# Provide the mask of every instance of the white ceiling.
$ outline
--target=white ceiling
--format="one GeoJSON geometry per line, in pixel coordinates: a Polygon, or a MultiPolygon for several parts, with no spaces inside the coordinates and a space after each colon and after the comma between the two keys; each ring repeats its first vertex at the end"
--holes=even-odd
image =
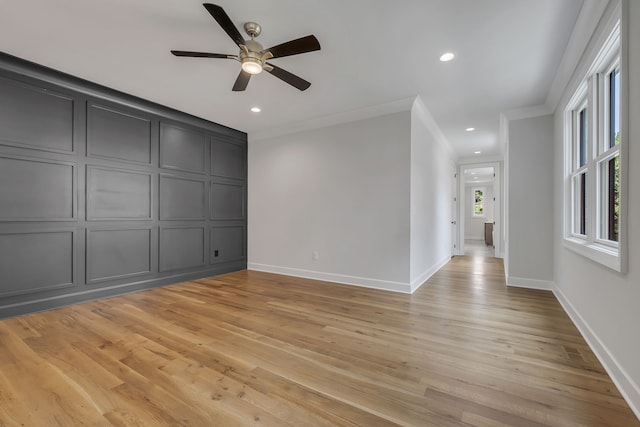
{"type": "Polygon", "coordinates": [[[473,157],[476,150],[483,156],[498,155],[499,112],[544,103],[582,5],[583,0],[395,0],[217,0],[240,29],[245,21],[257,21],[264,29],[258,40],[266,47],[314,33],[323,47],[319,52],[271,60],[275,64],[313,83],[304,93],[265,73],[253,77],[246,92],[230,91],[240,68],[238,62],[221,59],[177,58],[168,53],[173,49],[237,54],[237,47],[197,0],[0,0],[0,51],[50,67],[256,135],[319,118],[397,101],[420,95],[459,157],[473,157]],[[457,58],[445,64],[437,58],[446,51],[455,52],[457,58]],[[261,106],[262,114],[250,113],[250,106],[261,106]],[[465,132],[466,127],[476,127],[475,132],[465,132]]]}

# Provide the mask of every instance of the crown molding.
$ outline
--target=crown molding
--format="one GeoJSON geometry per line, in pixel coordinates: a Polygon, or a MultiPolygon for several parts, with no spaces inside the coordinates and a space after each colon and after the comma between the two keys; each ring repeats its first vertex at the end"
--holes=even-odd
{"type": "Polygon", "coordinates": [[[457,162],[458,158],[457,153],[438,125],[421,97],[418,94],[413,101],[412,112],[420,113],[416,115],[434,137],[436,141],[444,150],[448,152],[451,159],[457,162]]]}
{"type": "Polygon", "coordinates": [[[569,82],[588,45],[609,2],[598,0],[584,0],[573,30],[564,52],[563,56],[547,96],[545,104],[553,113],[556,109],[569,82]]]}
{"type": "Polygon", "coordinates": [[[387,115],[404,111],[410,111],[414,103],[415,98],[406,98],[387,103],[339,113],[320,117],[283,126],[281,126],[257,132],[249,133],[248,138],[249,142],[254,142],[300,132],[323,128],[356,121],[387,115]]]}
{"type": "Polygon", "coordinates": [[[554,108],[551,108],[545,104],[541,105],[531,106],[526,107],[508,110],[502,112],[502,115],[509,121],[531,118],[554,114],[554,108]]]}

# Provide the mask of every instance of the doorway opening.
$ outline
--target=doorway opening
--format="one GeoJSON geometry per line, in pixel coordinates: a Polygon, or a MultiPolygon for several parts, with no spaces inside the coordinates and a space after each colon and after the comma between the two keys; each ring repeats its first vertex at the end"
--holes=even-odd
{"type": "Polygon", "coordinates": [[[486,257],[500,257],[500,244],[501,240],[500,225],[500,168],[498,163],[464,165],[460,166],[460,187],[459,191],[460,199],[458,216],[460,247],[460,254],[465,256],[486,257]]]}

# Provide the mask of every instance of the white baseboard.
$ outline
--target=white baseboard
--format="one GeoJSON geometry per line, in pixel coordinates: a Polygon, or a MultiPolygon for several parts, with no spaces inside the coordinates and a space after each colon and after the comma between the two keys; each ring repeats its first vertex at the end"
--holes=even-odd
{"type": "Polygon", "coordinates": [[[337,274],[314,271],[294,268],[269,265],[249,262],[247,266],[248,270],[253,270],[304,278],[326,281],[349,285],[406,293],[412,293],[412,288],[410,283],[389,281],[360,277],[337,274]]]}
{"type": "Polygon", "coordinates": [[[507,286],[533,289],[542,290],[553,290],[555,286],[552,281],[539,280],[515,277],[511,276],[507,276],[506,279],[507,286]]]}
{"type": "Polygon", "coordinates": [[[443,267],[452,259],[448,256],[435,265],[418,277],[418,278],[411,282],[411,293],[414,293],[418,289],[432,276],[439,270],[443,267]]]}
{"type": "Polygon", "coordinates": [[[565,311],[569,316],[596,356],[636,416],[640,419],[640,387],[631,378],[617,361],[617,360],[595,333],[584,319],[569,301],[558,287],[554,286],[553,292],[565,311]]]}

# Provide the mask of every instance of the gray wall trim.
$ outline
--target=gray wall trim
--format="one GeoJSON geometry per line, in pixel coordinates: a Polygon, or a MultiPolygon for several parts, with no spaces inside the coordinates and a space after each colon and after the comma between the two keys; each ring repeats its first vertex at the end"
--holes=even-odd
{"type": "Polygon", "coordinates": [[[146,151],[147,161],[138,161],[124,156],[101,154],[96,153],[95,140],[91,125],[87,127],[87,157],[100,158],[122,162],[148,165],[152,165],[152,153],[153,141],[152,126],[153,122],[151,118],[127,112],[128,108],[122,108],[121,110],[88,100],[86,113],[87,119],[87,124],[91,123],[96,110],[100,110],[111,113],[115,116],[120,116],[146,123],[146,127],[148,132],[148,136],[146,140],[148,147],[146,151]]]}
{"type": "Polygon", "coordinates": [[[77,103],[75,98],[65,93],[54,90],[49,86],[41,87],[14,79],[8,78],[0,72],[0,84],[12,85],[15,87],[41,94],[42,96],[59,98],[64,100],[69,101],[71,110],[72,119],[69,124],[70,136],[70,149],[66,150],[62,148],[47,147],[31,143],[27,141],[2,138],[0,136],[0,144],[25,148],[33,150],[57,153],[64,153],[69,154],[75,152],[75,142],[76,136],[72,131],[74,124],[77,119],[77,103]]]}
{"type": "Polygon", "coordinates": [[[246,262],[229,263],[193,272],[182,272],[165,276],[160,278],[149,279],[126,283],[103,288],[91,289],[85,288],[81,291],[50,297],[32,299],[4,305],[0,302],[0,318],[7,318],[35,312],[43,311],[108,297],[141,291],[191,280],[195,280],[240,270],[246,269],[246,262]]]}
{"type": "Polygon", "coordinates": [[[210,138],[201,132],[185,127],[178,126],[174,124],[161,121],[159,125],[160,140],[159,149],[160,167],[166,169],[178,171],[189,172],[202,175],[206,174],[206,163],[208,147],[210,144],[210,138]],[[169,140],[168,142],[165,138],[171,129],[178,130],[202,137],[201,145],[198,159],[201,163],[201,167],[199,168],[182,167],[176,164],[176,159],[171,159],[167,153],[169,140]]]}
{"type": "Polygon", "coordinates": [[[86,284],[90,285],[107,281],[112,281],[116,279],[122,279],[140,276],[147,275],[153,272],[153,265],[152,261],[153,255],[153,231],[152,227],[129,227],[127,228],[99,228],[91,230],[87,230],[86,237],[86,246],[87,248],[85,257],[86,273],[86,284]],[[93,278],[94,272],[91,266],[95,263],[91,257],[95,255],[91,252],[92,244],[92,237],[95,233],[116,232],[126,232],[129,231],[147,231],[146,241],[148,248],[144,257],[147,263],[147,268],[144,270],[133,272],[93,278]]]}
{"type": "MultiPolygon", "coordinates": [[[[211,180],[209,191],[210,195],[210,219],[218,221],[232,221],[243,220],[246,216],[247,207],[246,204],[247,196],[246,185],[241,181],[215,178],[211,180]],[[241,200],[239,209],[240,211],[238,215],[227,215],[218,213],[215,208],[215,204],[220,201],[214,198],[215,187],[218,186],[225,186],[237,189],[239,191],[241,200]]],[[[229,200],[224,202],[230,202],[229,200]]]]}
{"type": "Polygon", "coordinates": [[[230,262],[241,261],[246,258],[246,244],[242,244],[240,247],[240,253],[229,256],[224,253],[225,245],[223,241],[221,246],[215,240],[217,230],[230,230],[239,232],[242,237],[242,242],[246,242],[246,228],[242,225],[230,225],[220,225],[212,226],[210,232],[210,238],[211,254],[209,262],[212,264],[216,264],[230,262]],[[220,247],[224,248],[221,253],[217,253],[220,247]]]}
{"type": "MultiPolygon", "coordinates": [[[[30,288],[23,290],[4,290],[0,287],[0,298],[11,297],[34,294],[44,291],[49,291],[72,287],[75,285],[75,265],[76,243],[76,230],[72,228],[59,228],[57,229],[43,230],[24,232],[26,231],[4,232],[0,233],[0,239],[4,236],[26,236],[30,235],[34,236],[46,234],[70,234],[69,251],[70,265],[68,265],[69,271],[69,281],[30,288]]],[[[21,267],[20,263],[26,260],[18,260],[13,267],[17,268],[21,267]]],[[[62,250],[58,245],[54,249],[58,251],[62,250]]],[[[12,249],[15,251],[15,245],[12,249]]]]}
{"type": "MultiPolygon", "coordinates": [[[[159,254],[159,271],[162,272],[176,271],[205,266],[206,262],[207,246],[208,241],[207,236],[207,229],[203,226],[168,226],[166,227],[160,227],[159,244],[158,252],[159,254]],[[197,230],[201,232],[199,236],[196,234],[194,242],[200,246],[191,245],[187,246],[183,245],[187,240],[168,240],[169,231],[181,231],[186,232],[189,230],[197,230]],[[194,254],[198,257],[196,262],[186,260],[187,264],[182,264],[178,263],[188,256],[194,254]],[[169,258],[169,254],[175,255],[169,258]],[[180,258],[179,260],[171,258],[180,258]],[[169,251],[170,247],[173,250],[169,251]]],[[[173,233],[175,238],[188,237],[184,232],[182,237],[177,233],[173,233]]]]}
{"type": "Polygon", "coordinates": [[[0,187],[0,318],[46,309],[246,268],[247,138],[244,133],[4,54],[0,52],[0,115],[0,187]],[[221,200],[212,200],[211,187],[217,183],[225,185],[213,196],[221,200]],[[214,236],[220,256],[216,257],[211,248],[214,236]],[[166,141],[162,142],[162,129],[171,130],[166,141]],[[214,205],[222,214],[212,218],[211,210],[214,205]]]}
{"type": "Polygon", "coordinates": [[[39,87],[43,81],[50,87],[69,89],[89,97],[94,97],[104,101],[112,102],[144,112],[174,120],[184,124],[207,129],[216,132],[220,138],[227,137],[233,139],[246,140],[246,133],[165,106],[95,83],[4,53],[0,51],[0,76],[9,75],[12,79],[17,74],[20,80],[26,83],[37,81],[39,87]]]}
{"type": "Polygon", "coordinates": [[[129,169],[111,168],[93,165],[86,165],[86,192],[85,196],[86,202],[86,215],[87,221],[102,221],[106,220],[113,221],[136,220],[151,220],[154,202],[153,193],[153,179],[152,174],[147,172],[129,169]],[[98,215],[92,214],[92,210],[96,205],[100,206],[101,202],[97,200],[96,192],[92,192],[90,187],[95,179],[92,172],[101,171],[112,174],[116,176],[133,175],[143,176],[147,178],[148,188],[145,192],[148,198],[147,205],[144,210],[144,215],[119,216],[105,215],[98,215]]]}
{"type": "MultiPolygon", "coordinates": [[[[71,169],[71,188],[68,190],[70,194],[70,216],[66,217],[50,216],[32,216],[34,212],[29,212],[27,216],[4,216],[0,213],[0,222],[8,222],[61,221],[73,221],[77,220],[77,208],[78,204],[77,199],[77,164],[74,162],[38,158],[34,157],[8,154],[3,156],[0,151],[0,160],[3,159],[34,163],[38,163],[67,166],[71,169]]],[[[13,200],[7,195],[0,190],[0,197],[7,198],[0,201],[0,211],[3,204],[15,204],[15,199],[13,200]]],[[[0,171],[1,178],[4,171],[0,171]]]]}
{"type": "MultiPolygon", "coordinates": [[[[200,194],[197,201],[201,203],[200,208],[201,215],[193,216],[180,215],[174,216],[168,213],[163,214],[163,210],[161,207],[159,220],[170,220],[193,221],[204,221],[207,217],[207,190],[206,181],[203,179],[191,178],[173,174],[161,173],[159,176],[159,197],[160,203],[166,205],[162,199],[163,197],[163,188],[166,191],[170,184],[171,180],[186,183],[196,183],[201,184],[200,189],[200,194]]],[[[186,191],[177,196],[189,196],[186,191]]],[[[179,202],[177,208],[181,207],[179,202]]]]}
{"type": "Polygon", "coordinates": [[[236,138],[221,135],[217,135],[211,139],[211,161],[210,174],[217,177],[243,180],[246,179],[247,172],[246,167],[246,162],[243,166],[241,171],[236,174],[230,174],[228,170],[217,170],[216,165],[225,165],[226,163],[224,157],[225,152],[229,149],[236,149],[244,153],[241,155],[246,158],[246,145],[243,141],[236,138]],[[221,163],[216,162],[216,159],[222,159],[221,163]],[[223,153],[223,156],[218,155],[223,153]]]}

